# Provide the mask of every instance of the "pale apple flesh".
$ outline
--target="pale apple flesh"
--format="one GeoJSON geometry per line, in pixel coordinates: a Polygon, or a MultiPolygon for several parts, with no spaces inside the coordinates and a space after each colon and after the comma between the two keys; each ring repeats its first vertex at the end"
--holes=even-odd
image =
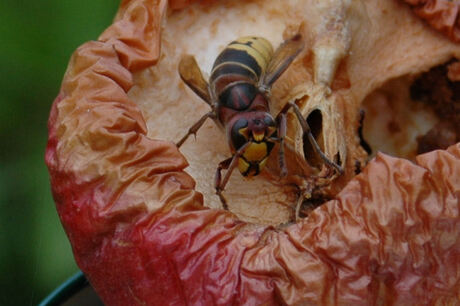
{"type": "MultiPolygon", "coordinates": [[[[261,36],[269,40],[275,48],[285,39],[301,32],[306,42],[306,48],[272,88],[272,111],[275,116],[284,104],[296,100],[306,118],[315,110],[320,111],[322,119],[318,141],[329,158],[341,161],[346,173],[325,185],[325,194],[332,198],[358,172],[356,165],[364,166],[369,156],[359,145],[358,130],[360,108],[369,108],[365,117],[365,137],[374,149],[374,153],[379,150],[402,157],[413,158],[414,137],[428,131],[435,120],[429,111],[410,111],[412,105],[402,96],[410,84],[403,84],[395,80],[409,79],[460,54],[460,48],[440,34],[430,30],[403,5],[393,1],[378,2],[342,1],[298,1],[285,3],[277,1],[215,3],[204,9],[199,5],[192,5],[180,11],[169,13],[164,22],[161,41],[161,56],[158,64],[135,75],[135,85],[128,94],[141,109],[151,138],[178,141],[199,118],[210,110],[209,106],[191,91],[179,77],[177,66],[182,56],[188,54],[194,55],[206,79],[219,52],[231,41],[239,37],[250,35],[261,36]],[[385,134],[379,126],[385,125],[385,117],[392,117],[404,107],[405,122],[420,122],[413,131],[403,135],[385,134]],[[382,105],[381,86],[394,93],[393,97],[399,107],[391,109],[382,105]],[[335,88],[336,77],[348,82],[348,86],[335,88]]],[[[304,162],[315,156],[304,156],[302,134],[295,117],[289,114],[287,155],[290,172],[287,178],[280,178],[276,150],[271,155],[268,170],[251,180],[244,178],[236,171],[232,175],[224,193],[229,203],[229,209],[244,221],[274,225],[292,221],[295,206],[302,190],[316,172],[304,162]]],[[[210,118],[197,133],[196,138],[190,137],[180,149],[190,164],[186,171],[197,181],[196,189],[204,195],[206,206],[220,208],[221,203],[215,194],[214,177],[217,165],[231,155],[225,133],[210,118]]]]}

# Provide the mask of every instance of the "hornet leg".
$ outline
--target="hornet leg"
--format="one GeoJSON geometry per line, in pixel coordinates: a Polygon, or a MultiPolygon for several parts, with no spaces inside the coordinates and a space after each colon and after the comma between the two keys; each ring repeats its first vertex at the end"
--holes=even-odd
{"type": "Polygon", "coordinates": [[[276,119],[278,123],[279,129],[279,141],[280,145],[279,154],[279,165],[281,173],[281,177],[285,177],[287,174],[287,170],[285,156],[285,148],[284,143],[286,135],[287,124],[286,119],[286,112],[280,112],[277,117],[276,119]]]}
{"type": "Polygon", "coordinates": [[[215,118],[215,114],[214,111],[211,111],[202,116],[192,127],[190,127],[186,135],[178,142],[177,142],[176,146],[179,147],[183,144],[190,135],[196,135],[197,131],[199,130],[206,120],[208,118],[215,118]]]}
{"type": "Polygon", "coordinates": [[[326,164],[335,169],[338,173],[342,174],[343,170],[341,166],[338,165],[334,162],[329,159],[322,151],[312,134],[309,126],[307,122],[303,117],[298,107],[295,103],[289,102],[283,107],[278,116],[281,116],[281,114],[286,114],[291,107],[293,109],[295,114],[301,125],[304,134],[305,132],[309,140],[313,147],[316,152],[326,164]]]}
{"type": "Polygon", "coordinates": [[[247,147],[249,143],[247,143],[240,148],[232,157],[220,162],[216,170],[215,179],[215,183],[216,193],[219,197],[225,210],[229,210],[228,209],[227,201],[222,193],[233,171],[237,166],[238,158],[243,154],[247,147]],[[221,171],[223,169],[227,171],[222,181],[221,171]]]}

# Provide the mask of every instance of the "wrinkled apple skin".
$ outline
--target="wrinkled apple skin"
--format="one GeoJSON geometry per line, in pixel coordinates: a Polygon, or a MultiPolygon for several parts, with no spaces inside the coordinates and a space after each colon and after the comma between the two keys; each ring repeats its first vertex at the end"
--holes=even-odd
{"type": "Polygon", "coordinates": [[[460,42],[460,29],[459,14],[460,4],[458,1],[442,0],[402,0],[411,6],[415,14],[426,21],[430,26],[439,31],[457,43],[460,42]]]}

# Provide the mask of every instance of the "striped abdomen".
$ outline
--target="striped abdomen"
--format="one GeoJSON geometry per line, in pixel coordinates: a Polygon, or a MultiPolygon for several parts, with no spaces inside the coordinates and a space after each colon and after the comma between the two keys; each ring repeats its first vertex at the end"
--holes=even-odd
{"type": "Polygon", "coordinates": [[[209,82],[212,89],[218,98],[221,105],[237,110],[241,110],[247,108],[257,93],[257,88],[253,85],[258,83],[260,77],[267,67],[270,60],[273,54],[273,49],[271,43],[265,39],[260,37],[242,37],[230,43],[219,55],[214,63],[209,82]]]}

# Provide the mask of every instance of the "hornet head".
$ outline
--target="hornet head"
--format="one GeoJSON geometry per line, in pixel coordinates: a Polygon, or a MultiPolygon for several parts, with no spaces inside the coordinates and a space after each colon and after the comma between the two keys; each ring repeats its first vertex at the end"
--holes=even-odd
{"type": "Polygon", "coordinates": [[[276,137],[277,127],[275,121],[270,113],[262,111],[247,112],[239,113],[229,122],[229,128],[227,132],[230,146],[233,154],[244,145],[248,143],[242,155],[238,161],[238,168],[243,176],[251,176],[258,175],[265,165],[269,155],[274,146],[274,142],[272,138],[276,137]]]}

